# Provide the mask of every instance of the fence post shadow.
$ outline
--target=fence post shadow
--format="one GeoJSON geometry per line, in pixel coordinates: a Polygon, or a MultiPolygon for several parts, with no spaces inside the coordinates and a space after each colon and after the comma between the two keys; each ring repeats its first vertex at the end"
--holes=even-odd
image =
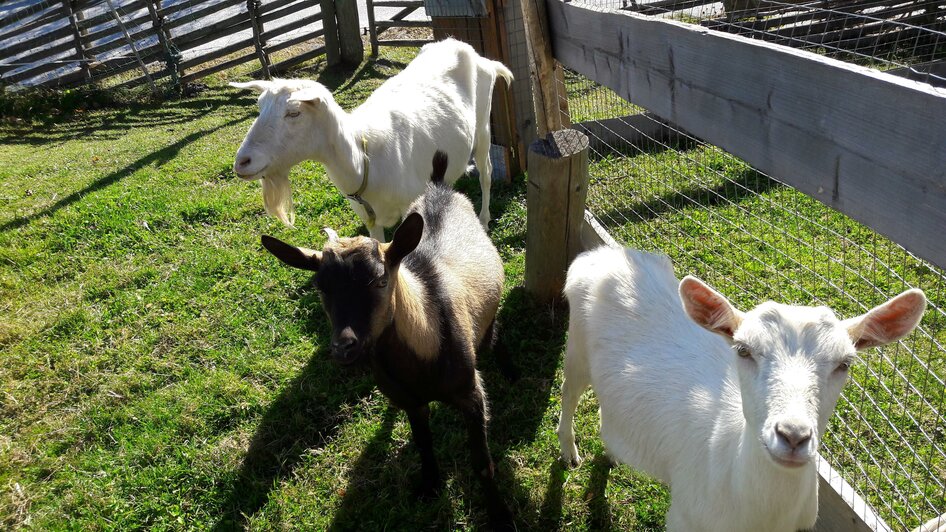
{"type": "Polygon", "coordinates": [[[597,454],[591,464],[591,473],[589,482],[582,499],[589,504],[589,514],[588,525],[589,529],[606,531],[612,529],[611,511],[606,492],[608,480],[612,465],[609,458],[603,454],[597,454]]]}

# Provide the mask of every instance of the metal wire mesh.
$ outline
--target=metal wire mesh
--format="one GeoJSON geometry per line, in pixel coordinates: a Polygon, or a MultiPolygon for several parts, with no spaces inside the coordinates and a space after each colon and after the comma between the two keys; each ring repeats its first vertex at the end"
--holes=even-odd
{"type": "Polygon", "coordinates": [[[844,61],[868,66],[939,86],[946,84],[946,68],[939,61],[946,58],[946,3],[935,0],[822,0],[817,1],[727,0],[716,2],[705,0],[659,0],[655,1],[617,0],[592,0],[590,4],[693,23],[715,30],[768,41],[825,55],[844,61]]]}
{"type": "MultiPolygon", "coordinates": [[[[578,74],[567,72],[559,93],[568,95],[570,121],[588,131],[592,146],[588,208],[609,233],[625,245],[669,254],[680,274],[692,273],[701,276],[746,309],[767,299],[813,305],[826,304],[844,318],[857,315],[910,287],[923,288],[931,304],[917,332],[901,343],[861,354],[823,440],[822,454],[894,529],[911,529],[946,511],[946,420],[944,416],[946,366],[946,272],[919,259],[868,228],[760,172],[725,151],[697,139],[578,74]]],[[[882,67],[910,66],[944,59],[941,10],[922,37],[887,40],[895,48],[873,56],[867,40],[810,42],[801,28],[835,20],[844,27],[870,25],[878,18],[874,9],[884,8],[883,13],[916,22],[915,10],[932,8],[935,2],[899,2],[896,10],[887,2],[857,2],[857,10],[843,11],[856,2],[832,2],[833,9],[815,9],[825,2],[793,3],[759,1],[750,11],[730,16],[719,3],[667,1],[613,6],[658,14],[723,30],[744,32],[746,36],[776,40],[790,36],[792,45],[882,67]],[[802,11],[807,18],[798,18],[793,32],[777,33],[787,18],[802,11]],[[781,21],[762,29],[775,16],[781,21]]],[[[905,28],[908,23],[884,20],[878,25],[905,28]]]]}

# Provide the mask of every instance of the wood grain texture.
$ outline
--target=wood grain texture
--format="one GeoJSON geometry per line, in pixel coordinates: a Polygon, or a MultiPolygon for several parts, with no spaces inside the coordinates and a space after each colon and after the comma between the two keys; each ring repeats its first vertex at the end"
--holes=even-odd
{"type": "Polygon", "coordinates": [[[588,138],[577,130],[561,130],[549,134],[547,138],[537,140],[531,144],[528,155],[526,260],[525,271],[525,289],[539,301],[545,303],[553,303],[561,301],[567,267],[582,248],[582,230],[588,181],[588,138]]]}
{"type": "Polygon", "coordinates": [[[616,91],[621,96],[741,158],[771,176],[794,187],[882,233],[915,254],[946,268],[946,242],[941,231],[946,225],[946,93],[926,85],[812,54],[663,19],[650,19],[630,13],[597,11],[578,4],[551,0],[547,3],[554,56],[563,64],[616,91]]]}

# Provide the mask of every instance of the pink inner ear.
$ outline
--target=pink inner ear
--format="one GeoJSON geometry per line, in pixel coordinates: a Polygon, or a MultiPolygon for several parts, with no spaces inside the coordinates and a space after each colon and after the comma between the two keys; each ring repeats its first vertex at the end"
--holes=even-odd
{"type": "Polygon", "coordinates": [[[727,300],[700,282],[692,279],[684,279],[680,288],[681,296],[688,315],[697,323],[706,329],[726,335],[731,337],[734,333],[734,323],[731,305],[727,300]]]}
{"type": "Polygon", "coordinates": [[[909,334],[917,324],[925,307],[925,297],[918,293],[910,292],[897,297],[887,303],[872,310],[864,317],[863,332],[855,344],[857,348],[880,345],[895,341],[909,334]]]}

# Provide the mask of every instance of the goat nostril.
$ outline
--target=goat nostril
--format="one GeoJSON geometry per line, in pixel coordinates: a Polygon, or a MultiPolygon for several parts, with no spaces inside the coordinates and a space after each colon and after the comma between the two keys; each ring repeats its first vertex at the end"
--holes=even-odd
{"type": "Polygon", "coordinates": [[[248,157],[243,157],[238,159],[237,164],[240,167],[245,167],[250,165],[252,161],[251,157],[246,156],[248,157]]]}
{"type": "Polygon", "coordinates": [[[351,337],[343,337],[333,342],[333,347],[337,350],[349,350],[354,346],[356,342],[355,338],[351,337]]]}
{"type": "Polygon", "coordinates": [[[811,439],[812,431],[810,427],[790,422],[784,423],[778,422],[775,426],[775,430],[778,436],[793,449],[795,449],[803,445],[811,439]]]}

